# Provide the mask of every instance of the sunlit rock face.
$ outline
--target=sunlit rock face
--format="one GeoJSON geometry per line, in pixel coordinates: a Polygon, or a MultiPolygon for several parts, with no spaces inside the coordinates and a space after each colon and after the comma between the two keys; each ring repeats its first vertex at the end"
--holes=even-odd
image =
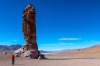
{"type": "MultiPolygon", "coordinates": [[[[36,12],[34,7],[30,4],[28,4],[28,5],[23,12],[23,20],[22,29],[24,36],[24,40],[25,38],[26,44],[21,48],[23,48],[23,52],[21,53],[25,54],[28,50],[29,52],[29,54],[31,58],[38,58],[39,52],[38,53],[38,48],[36,40],[36,29],[35,18],[36,12]]],[[[27,54],[28,56],[28,53],[27,54]]]]}
{"type": "Polygon", "coordinates": [[[28,4],[28,5],[23,12],[23,18],[22,29],[25,41],[26,41],[26,44],[21,47],[21,48],[15,51],[16,57],[20,57],[20,56],[24,57],[28,57],[34,59],[48,59],[46,58],[45,57],[42,53],[41,55],[39,50],[38,52],[38,48],[36,40],[36,29],[35,18],[36,12],[34,7],[30,4],[28,4]]]}

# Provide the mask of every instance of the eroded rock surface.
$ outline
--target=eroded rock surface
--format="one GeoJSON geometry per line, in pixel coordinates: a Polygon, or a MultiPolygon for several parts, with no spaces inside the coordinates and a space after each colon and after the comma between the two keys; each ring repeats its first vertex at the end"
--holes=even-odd
{"type": "Polygon", "coordinates": [[[25,41],[26,41],[26,44],[21,48],[15,51],[16,54],[23,56],[30,56],[32,58],[38,58],[39,54],[38,48],[36,40],[36,30],[35,17],[36,14],[35,9],[31,4],[28,4],[28,5],[23,12],[23,20],[22,29],[25,41]]]}
{"type": "Polygon", "coordinates": [[[22,29],[24,36],[25,41],[26,39],[26,43],[23,47],[23,54],[27,54],[30,53],[29,54],[32,58],[38,58],[39,53],[38,52],[38,48],[36,40],[36,30],[35,17],[36,14],[35,9],[31,4],[28,4],[28,5],[23,12],[23,20],[22,29]],[[35,55],[33,56],[30,55],[35,55]],[[28,53],[27,53],[27,52],[28,52],[28,53]]]}

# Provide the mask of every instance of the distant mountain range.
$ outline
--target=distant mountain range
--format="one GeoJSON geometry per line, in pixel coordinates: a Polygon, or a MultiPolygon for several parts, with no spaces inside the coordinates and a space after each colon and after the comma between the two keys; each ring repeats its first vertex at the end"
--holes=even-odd
{"type": "Polygon", "coordinates": [[[71,50],[58,53],[57,55],[60,55],[63,56],[61,55],[65,56],[69,57],[67,56],[72,57],[99,57],[100,59],[100,44],[95,45],[90,47],[85,48],[75,49],[71,50]]]}
{"type": "MultiPolygon", "coordinates": [[[[95,45],[90,47],[85,48],[75,49],[69,50],[71,49],[67,50],[63,50],[53,51],[39,50],[41,53],[42,54],[53,54],[54,53],[62,55],[69,55],[70,56],[75,55],[73,56],[77,55],[75,56],[80,55],[82,56],[85,55],[83,56],[87,55],[85,56],[90,55],[96,54],[100,55],[100,44],[95,45]]],[[[7,50],[10,51],[8,50],[12,51],[10,50],[14,51],[22,47],[22,45],[18,44],[9,46],[4,45],[0,45],[0,50],[7,50]]]]}
{"type": "MultiPolygon", "coordinates": [[[[4,45],[0,45],[0,50],[4,50],[13,51],[17,50],[23,46],[19,44],[15,44],[17,45],[9,45],[11,46],[4,45]]],[[[62,52],[67,50],[65,50],[53,51],[40,50],[39,51],[43,54],[49,54],[62,52]]]]}
{"type": "Polygon", "coordinates": [[[0,50],[16,50],[20,48],[21,48],[22,45],[18,44],[14,45],[9,45],[11,46],[4,45],[0,45],[0,50]]]}

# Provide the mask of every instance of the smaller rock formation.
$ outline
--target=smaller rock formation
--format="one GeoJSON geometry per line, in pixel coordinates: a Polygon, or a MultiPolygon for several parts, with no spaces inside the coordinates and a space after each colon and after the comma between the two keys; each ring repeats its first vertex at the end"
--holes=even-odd
{"type": "Polygon", "coordinates": [[[8,53],[5,51],[2,53],[5,55],[8,53]]]}

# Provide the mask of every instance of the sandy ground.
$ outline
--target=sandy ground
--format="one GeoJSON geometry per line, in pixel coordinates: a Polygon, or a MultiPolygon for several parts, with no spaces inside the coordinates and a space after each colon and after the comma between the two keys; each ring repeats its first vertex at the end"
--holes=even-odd
{"type": "MultiPolygon", "coordinates": [[[[15,65],[13,66],[100,66],[100,59],[98,58],[77,58],[73,57],[59,56],[45,56],[49,59],[43,60],[30,59],[26,58],[27,59],[23,58],[16,58],[15,65]]],[[[6,59],[0,59],[0,66],[12,66],[11,63],[10,57],[6,59]]]]}

